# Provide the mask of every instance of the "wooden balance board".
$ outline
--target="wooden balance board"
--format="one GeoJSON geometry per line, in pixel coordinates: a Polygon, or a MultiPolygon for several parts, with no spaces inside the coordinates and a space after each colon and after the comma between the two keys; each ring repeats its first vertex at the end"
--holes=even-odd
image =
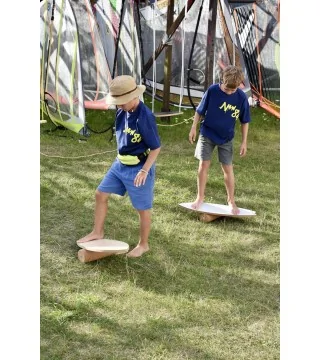
{"type": "Polygon", "coordinates": [[[200,221],[206,222],[210,222],[218,218],[223,216],[234,217],[238,218],[245,217],[255,216],[257,212],[243,208],[239,208],[240,213],[236,215],[232,214],[230,207],[227,205],[207,203],[203,203],[198,209],[193,209],[191,206],[192,203],[180,203],[179,205],[187,209],[200,213],[200,221]]]}
{"type": "Polygon", "coordinates": [[[127,243],[120,241],[108,239],[100,239],[98,240],[94,240],[82,243],[77,243],[78,246],[82,248],[78,252],[78,259],[84,263],[100,259],[108,256],[127,253],[129,249],[129,245],[127,243]]]}

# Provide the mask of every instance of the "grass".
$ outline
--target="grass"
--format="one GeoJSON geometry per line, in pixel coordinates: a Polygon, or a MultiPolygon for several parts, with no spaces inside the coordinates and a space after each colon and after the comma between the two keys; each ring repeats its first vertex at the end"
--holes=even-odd
{"type": "MultiPolygon", "coordinates": [[[[123,255],[114,256],[86,264],[80,263],[77,257],[78,248],[75,241],[90,231],[92,226],[95,188],[115,157],[115,140],[110,141],[111,131],[102,134],[93,133],[86,139],[67,130],[49,131],[53,128],[49,122],[41,125],[41,268],[41,360],[126,360],[179,360],[269,360],[279,359],[279,248],[280,226],[280,122],[259,108],[253,108],[249,132],[247,157],[240,159],[236,150],[234,164],[236,180],[236,197],[238,206],[255,210],[258,216],[244,219],[221,218],[211,223],[201,223],[196,214],[179,207],[178,203],[192,201],[196,194],[196,177],[198,162],[193,156],[194,147],[187,142],[194,111],[184,109],[184,115],[170,118],[170,125],[157,118],[163,148],[158,159],[152,229],[150,239],[151,251],[138,259],[128,259],[123,255]]],[[[128,199],[115,196],[110,199],[110,208],[105,227],[105,236],[127,242],[132,248],[138,240],[138,218],[128,199]]],[[[206,202],[225,203],[226,197],[221,170],[217,162],[215,153],[208,181],[206,202]]],[[[114,112],[87,111],[88,124],[102,128],[113,122],[114,112]]],[[[237,126],[234,149],[239,149],[241,136],[237,126]]]]}

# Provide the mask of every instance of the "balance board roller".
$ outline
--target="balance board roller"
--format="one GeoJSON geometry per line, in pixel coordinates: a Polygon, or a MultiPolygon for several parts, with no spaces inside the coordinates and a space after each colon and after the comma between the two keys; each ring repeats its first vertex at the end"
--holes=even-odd
{"type": "Polygon", "coordinates": [[[77,243],[77,245],[82,248],[78,252],[78,259],[83,263],[89,262],[104,258],[113,255],[123,254],[128,252],[129,246],[127,243],[120,241],[108,239],[101,239],[97,240],[94,240],[82,243],[77,243]]]}

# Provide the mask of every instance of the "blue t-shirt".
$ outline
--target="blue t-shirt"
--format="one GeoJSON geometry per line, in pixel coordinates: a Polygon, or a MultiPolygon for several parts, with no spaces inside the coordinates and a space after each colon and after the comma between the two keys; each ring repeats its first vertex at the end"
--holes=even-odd
{"type": "Polygon", "coordinates": [[[205,117],[200,126],[200,134],[208,138],[216,144],[220,145],[230,141],[234,138],[234,132],[236,120],[239,119],[242,124],[251,122],[249,103],[246,94],[239,88],[232,94],[227,94],[221,90],[219,84],[213,84],[208,88],[196,110],[196,112],[205,117]]]}
{"type": "Polygon", "coordinates": [[[144,152],[148,149],[153,150],[160,147],[160,140],[156,123],[155,117],[149,108],[145,106],[141,100],[137,108],[134,112],[127,112],[119,108],[116,114],[116,136],[119,154],[124,155],[138,155],[144,152]]]}

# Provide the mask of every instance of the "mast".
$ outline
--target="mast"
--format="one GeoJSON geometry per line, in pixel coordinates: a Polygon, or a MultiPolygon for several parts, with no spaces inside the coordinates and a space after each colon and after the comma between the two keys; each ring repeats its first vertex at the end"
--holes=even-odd
{"type": "Polygon", "coordinates": [[[207,43],[206,64],[205,71],[205,75],[204,90],[205,92],[213,82],[213,70],[214,52],[215,38],[216,32],[216,28],[217,10],[218,0],[209,0],[209,17],[208,22],[207,43]]]}
{"type": "MultiPolygon", "coordinates": [[[[172,59],[172,43],[170,40],[167,44],[165,51],[164,74],[164,78],[163,101],[163,105],[161,111],[164,112],[169,112],[170,110],[169,106],[170,96],[171,71],[172,59]]],[[[171,27],[173,23],[174,13],[174,0],[168,0],[167,15],[167,24],[166,31],[169,38],[169,32],[171,27]]],[[[171,122],[169,117],[164,117],[163,120],[167,122],[171,122]]]]}

